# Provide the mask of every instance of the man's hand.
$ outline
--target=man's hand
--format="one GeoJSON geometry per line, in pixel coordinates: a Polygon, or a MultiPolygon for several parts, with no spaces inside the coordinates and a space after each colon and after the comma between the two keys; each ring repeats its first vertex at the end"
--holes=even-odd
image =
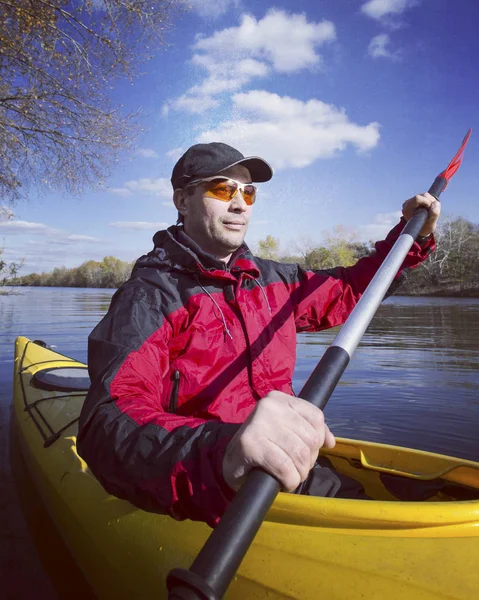
{"type": "Polygon", "coordinates": [[[405,201],[402,208],[402,213],[407,222],[412,217],[416,209],[420,207],[426,208],[429,213],[428,217],[419,235],[423,236],[427,236],[435,231],[436,226],[440,213],[441,207],[440,202],[427,192],[417,195],[405,201]]]}
{"type": "Polygon", "coordinates": [[[322,411],[305,400],[277,391],[272,391],[258,403],[254,410],[229,443],[223,461],[223,473],[225,480],[232,489],[238,489],[249,471],[254,467],[260,467],[278,479],[285,490],[292,491],[307,478],[309,472],[314,465],[321,447],[333,448],[335,444],[335,438],[325,423],[322,411]]]}

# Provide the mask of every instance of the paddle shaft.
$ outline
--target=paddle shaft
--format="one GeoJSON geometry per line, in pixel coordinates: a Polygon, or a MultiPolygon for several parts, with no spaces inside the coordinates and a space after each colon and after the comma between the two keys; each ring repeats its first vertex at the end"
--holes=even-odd
{"type": "MultiPolygon", "coordinates": [[[[169,600],[217,600],[223,596],[260,527],[280,488],[279,481],[261,469],[253,469],[191,566],[190,570],[174,569],[168,577],[169,600]]],[[[418,209],[406,225],[359,301],[331,345],[326,351],[300,392],[299,397],[312,403],[320,409],[324,408],[349,362],[352,355],[427,218],[429,212],[425,209],[418,209]]],[[[448,181],[439,175],[429,190],[438,200],[448,181]]]]}

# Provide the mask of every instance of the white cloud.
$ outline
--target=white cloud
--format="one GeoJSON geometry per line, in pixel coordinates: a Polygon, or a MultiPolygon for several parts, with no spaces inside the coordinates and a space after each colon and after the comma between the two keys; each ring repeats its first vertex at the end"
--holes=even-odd
{"type": "Polygon", "coordinates": [[[31,222],[18,220],[9,220],[7,221],[0,221],[0,227],[3,231],[10,232],[38,232],[45,233],[48,231],[53,231],[45,225],[40,223],[31,222]]]}
{"type": "Polygon", "coordinates": [[[120,221],[116,222],[110,223],[110,226],[121,229],[130,230],[150,230],[155,231],[165,229],[170,225],[164,222],[147,222],[143,221],[131,222],[120,221]]]}
{"type": "Polygon", "coordinates": [[[199,37],[193,48],[192,63],[206,72],[206,77],[202,82],[193,86],[182,96],[165,104],[163,108],[163,114],[167,115],[170,109],[199,113],[217,107],[222,94],[241,90],[256,78],[265,77],[272,72],[291,74],[306,69],[317,69],[322,67],[322,57],[318,52],[318,48],[336,39],[336,31],[333,23],[329,21],[309,22],[304,14],[291,14],[281,10],[270,9],[263,19],[258,20],[250,14],[243,14],[240,25],[217,31],[210,37],[199,37]]]}
{"type": "Polygon", "coordinates": [[[110,188],[109,191],[114,194],[124,197],[130,196],[132,194],[131,190],[130,190],[126,188],[110,188]]]}
{"type": "Polygon", "coordinates": [[[166,178],[142,178],[137,180],[131,180],[124,183],[124,187],[120,188],[111,188],[110,192],[123,196],[130,196],[135,192],[168,198],[172,196],[172,190],[170,181],[166,178]]]}
{"type": "Polygon", "coordinates": [[[229,10],[233,8],[237,8],[240,4],[240,0],[189,0],[189,3],[193,9],[202,17],[211,19],[216,18],[224,14],[229,10]]]}
{"type": "Polygon", "coordinates": [[[136,154],[144,158],[159,158],[159,155],[155,150],[146,148],[139,148],[136,150],[136,154]]]}
{"type": "Polygon", "coordinates": [[[386,236],[393,226],[395,226],[399,221],[401,217],[401,210],[389,213],[380,213],[374,218],[374,222],[357,228],[357,236],[359,240],[363,242],[374,241],[382,239],[386,236]]]}
{"type": "Polygon", "coordinates": [[[223,63],[226,58],[235,60],[235,64],[246,57],[269,62],[276,71],[290,73],[306,68],[316,66],[320,63],[321,57],[316,53],[316,48],[336,38],[334,25],[330,21],[314,22],[308,22],[304,14],[289,14],[282,10],[270,9],[264,18],[258,21],[251,15],[243,15],[240,26],[229,28],[216,32],[210,38],[200,38],[195,45],[195,49],[206,53],[211,57],[219,58],[223,63]]]}
{"type": "Polygon", "coordinates": [[[97,243],[101,241],[93,237],[87,236],[73,236],[56,236],[48,239],[48,241],[43,243],[47,243],[51,246],[68,246],[70,253],[70,248],[78,244],[80,248],[84,248],[85,242],[90,243],[97,243]]]}
{"type": "Polygon", "coordinates": [[[174,148],[165,154],[175,162],[184,154],[185,150],[183,147],[176,147],[178,148],[174,148]]]}
{"type": "Polygon", "coordinates": [[[135,191],[149,193],[155,195],[155,196],[168,197],[172,195],[171,182],[166,178],[159,178],[155,179],[149,178],[141,178],[143,179],[127,181],[124,185],[125,187],[133,192],[135,191]]]}
{"type": "Polygon", "coordinates": [[[361,6],[361,11],[368,16],[377,20],[381,20],[385,17],[397,16],[418,4],[419,0],[370,0],[361,6]]]}
{"type": "Polygon", "coordinates": [[[395,59],[399,57],[399,55],[397,52],[393,52],[389,49],[390,43],[390,36],[387,34],[380,34],[374,37],[373,37],[368,47],[368,53],[371,57],[376,58],[388,58],[395,59]]]}
{"type": "Polygon", "coordinates": [[[185,94],[176,99],[168,102],[163,106],[163,114],[168,114],[170,109],[188,112],[195,114],[199,114],[216,107],[219,105],[219,101],[207,96],[197,96],[185,94]]]}
{"type": "Polygon", "coordinates": [[[269,68],[265,63],[249,58],[245,58],[237,63],[236,68],[238,73],[242,75],[253,77],[262,77],[266,76],[269,72],[269,68]]]}
{"type": "Polygon", "coordinates": [[[78,243],[91,242],[101,242],[96,238],[88,235],[78,234],[70,234],[64,231],[50,227],[42,223],[31,222],[14,219],[6,222],[0,222],[0,232],[3,234],[15,234],[15,238],[20,235],[25,235],[29,236],[34,235],[40,237],[40,241],[27,240],[29,245],[36,245],[44,243],[62,245],[73,245],[78,243]]]}
{"type": "Polygon", "coordinates": [[[308,166],[316,160],[333,156],[350,145],[358,151],[367,151],[375,147],[379,140],[379,124],[374,122],[364,126],[353,123],[342,108],[314,99],[304,102],[287,96],[283,97],[266,91],[256,91],[236,94],[233,98],[235,112],[234,119],[220,123],[215,129],[202,133],[196,141],[200,142],[221,141],[241,147],[244,154],[262,155],[277,169],[292,167],[297,168],[308,166]]]}
{"type": "Polygon", "coordinates": [[[78,242],[76,241],[82,242],[87,241],[96,242],[101,241],[96,238],[91,236],[78,234],[72,234],[67,236],[67,239],[73,242],[78,242]]]}

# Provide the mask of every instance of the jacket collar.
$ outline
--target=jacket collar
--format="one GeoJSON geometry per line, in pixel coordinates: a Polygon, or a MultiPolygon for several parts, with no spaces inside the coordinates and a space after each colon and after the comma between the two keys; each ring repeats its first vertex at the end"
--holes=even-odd
{"type": "Polygon", "coordinates": [[[184,231],[183,226],[171,226],[166,230],[157,232],[153,239],[155,249],[146,256],[139,259],[137,266],[144,266],[144,259],[148,259],[149,266],[153,266],[151,262],[169,263],[169,266],[183,270],[185,269],[195,273],[215,278],[238,279],[241,273],[255,279],[259,277],[259,270],[254,262],[254,258],[247,245],[243,243],[232,255],[227,265],[216,257],[202,250],[184,231]],[[143,264],[139,265],[141,260],[143,264]]]}

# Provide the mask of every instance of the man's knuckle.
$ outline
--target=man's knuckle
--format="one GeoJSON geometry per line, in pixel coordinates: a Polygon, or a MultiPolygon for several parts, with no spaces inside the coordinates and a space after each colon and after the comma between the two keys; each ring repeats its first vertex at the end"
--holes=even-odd
{"type": "Polygon", "coordinates": [[[282,480],[284,486],[286,490],[291,491],[295,490],[300,484],[302,480],[301,476],[300,475],[297,471],[292,471],[282,480]]]}
{"type": "Polygon", "coordinates": [[[311,437],[310,447],[313,451],[314,450],[318,449],[322,444],[323,436],[320,432],[315,430],[311,437]]]}
{"type": "Polygon", "coordinates": [[[291,460],[286,454],[281,457],[276,457],[273,463],[274,470],[277,472],[279,477],[283,480],[287,479],[290,475],[295,470],[291,460]]]}
{"type": "Polygon", "coordinates": [[[321,410],[317,409],[315,412],[314,418],[315,422],[315,427],[318,428],[322,428],[324,427],[325,419],[324,414],[321,410]]]}
{"type": "Polygon", "coordinates": [[[307,446],[309,445],[302,445],[299,449],[298,454],[299,464],[302,465],[309,465],[309,464],[311,460],[311,451],[310,447],[307,446]]]}
{"type": "Polygon", "coordinates": [[[239,440],[239,449],[243,455],[248,456],[258,454],[262,445],[260,439],[259,441],[251,430],[246,430],[239,440]]]}
{"type": "Polygon", "coordinates": [[[273,391],[271,392],[270,392],[262,399],[261,403],[263,407],[268,409],[269,410],[273,410],[278,407],[278,403],[282,401],[282,398],[279,392],[273,391]]]}

